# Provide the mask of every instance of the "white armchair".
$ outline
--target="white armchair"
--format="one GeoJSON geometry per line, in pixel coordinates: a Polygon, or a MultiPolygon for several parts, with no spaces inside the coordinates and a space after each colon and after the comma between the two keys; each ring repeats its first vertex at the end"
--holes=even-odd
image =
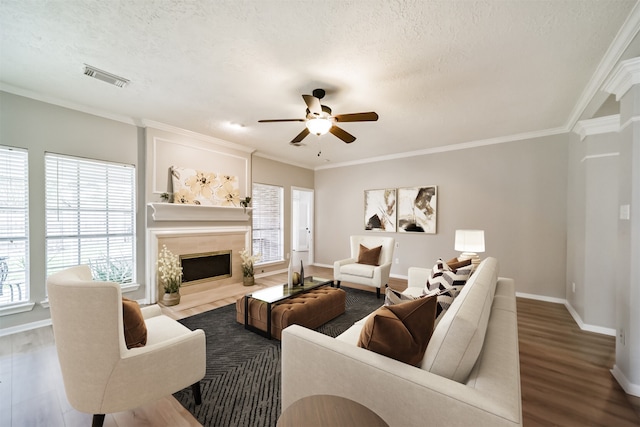
{"type": "Polygon", "coordinates": [[[382,286],[387,286],[389,279],[395,244],[395,240],[393,237],[367,235],[363,236],[350,236],[350,245],[351,257],[346,259],[340,260],[334,262],[334,281],[336,281],[336,286],[340,287],[341,281],[371,286],[376,288],[376,294],[378,299],[380,296],[380,290],[382,286]],[[381,250],[377,266],[358,263],[358,258],[360,249],[360,245],[370,249],[381,246],[381,250]]]}
{"type": "Polygon", "coordinates": [[[147,330],[146,346],[128,349],[125,340],[123,325],[123,308],[120,285],[112,282],[93,281],[90,268],[83,264],[52,275],[47,279],[47,286],[54,336],[66,394],[70,404],[78,411],[93,414],[93,426],[101,426],[104,421],[105,414],[129,410],[169,395],[191,385],[197,405],[201,402],[199,382],[204,376],[206,367],[205,336],[202,330],[191,331],[180,323],[162,314],[157,305],[141,308],[147,330]]]}

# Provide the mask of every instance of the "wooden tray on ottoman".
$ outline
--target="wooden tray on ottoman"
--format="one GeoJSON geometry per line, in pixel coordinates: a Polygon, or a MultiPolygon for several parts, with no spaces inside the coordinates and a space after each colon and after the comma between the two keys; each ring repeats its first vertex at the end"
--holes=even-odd
{"type": "MultiPolygon", "coordinates": [[[[281,339],[281,330],[292,324],[297,324],[312,329],[316,328],[345,312],[346,293],[341,289],[331,287],[327,285],[315,288],[273,304],[271,311],[271,336],[279,340],[281,339]]],[[[263,332],[268,336],[267,321],[268,303],[253,298],[249,295],[238,299],[236,303],[237,321],[245,325],[245,298],[249,298],[248,311],[248,325],[263,332]]]]}

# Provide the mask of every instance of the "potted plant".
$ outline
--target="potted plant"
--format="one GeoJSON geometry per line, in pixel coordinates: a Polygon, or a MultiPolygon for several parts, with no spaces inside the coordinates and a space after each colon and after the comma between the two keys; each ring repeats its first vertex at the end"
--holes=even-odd
{"type": "Polygon", "coordinates": [[[251,201],[251,197],[248,196],[243,199],[240,200],[240,203],[243,208],[243,210],[246,214],[246,209],[249,205],[251,201]]]}
{"type": "Polygon", "coordinates": [[[255,281],[254,276],[254,263],[260,260],[261,254],[252,255],[244,248],[240,253],[241,258],[242,262],[243,282],[243,286],[250,286],[254,285],[255,281]]]}
{"type": "Polygon", "coordinates": [[[158,257],[157,265],[159,277],[164,289],[164,294],[161,303],[166,306],[170,306],[178,304],[180,301],[180,295],[179,291],[182,281],[182,266],[181,268],[179,257],[175,255],[164,245],[158,257]]]}

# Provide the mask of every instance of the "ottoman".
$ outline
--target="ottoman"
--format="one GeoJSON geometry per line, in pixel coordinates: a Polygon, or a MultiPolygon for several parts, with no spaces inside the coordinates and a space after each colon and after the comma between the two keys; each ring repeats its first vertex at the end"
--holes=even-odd
{"type": "MultiPolygon", "coordinates": [[[[295,296],[273,305],[271,315],[272,319],[271,324],[272,336],[280,341],[282,329],[292,324],[300,325],[312,329],[316,328],[345,312],[346,293],[341,289],[328,286],[323,286],[295,296]]],[[[248,321],[250,325],[263,331],[267,331],[267,303],[249,298],[249,312],[248,321]]],[[[245,296],[236,301],[236,321],[244,325],[244,318],[245,296]]]]}

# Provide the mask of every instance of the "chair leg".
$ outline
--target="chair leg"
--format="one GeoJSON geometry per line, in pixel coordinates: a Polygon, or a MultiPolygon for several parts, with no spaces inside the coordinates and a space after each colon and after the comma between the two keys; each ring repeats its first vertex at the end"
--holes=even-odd
{"type": "Polygon", "coordinates": [[[380,297],[380,289],[378,286],[376,289],[376,294],[378,300],[380,297]]]}
{"type": "Polygon", "coordinates": [[[336,282],[336,288],[340,288],[340,285],[341,281],[339,280],[337,281],[336,282]]]}
{"type": "Polygon", "coordinates": [[[92,427],[102,427],[104,422],[105,416],[105,414],[94,414],[93,416],[92,423],[92,427]]]}
{"type": "Polygon", "coordinates": [[[197,382],[191,386],[194,397],[195,403],[196,405],[200,405],[202,401],[201,397],[201,393],[200,382],[197,382]]]}

